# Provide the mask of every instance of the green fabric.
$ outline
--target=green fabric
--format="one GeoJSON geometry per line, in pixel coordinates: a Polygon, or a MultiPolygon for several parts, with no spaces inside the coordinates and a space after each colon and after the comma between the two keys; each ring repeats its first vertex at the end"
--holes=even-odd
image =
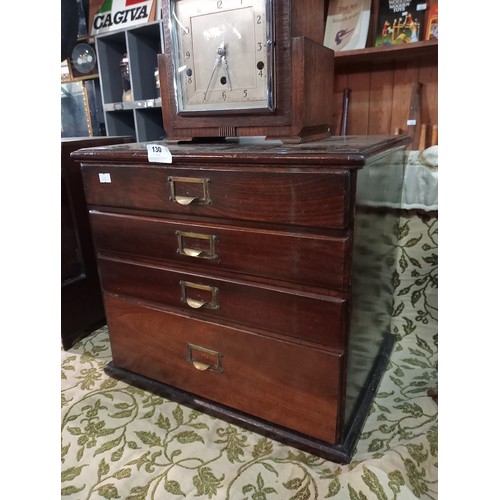
{"type": "Polygon", "coordinates": [[[437,405],[427,394],[428,389],[437,388],[437,219],[414,217],[400,219],[397,269],[393,277],[395,287],[392,329],[398,339],[366,422],[351,464],[342,466],[311,455],[117,381],[104,374],[103,368],[111,358],[107,328],[99,329],[68,351],[62,351],[61,497],[71,499],[125,499],[130,500],[184,498],[265,500],[334,498],[351,500],[437,498],[437,405]]]}

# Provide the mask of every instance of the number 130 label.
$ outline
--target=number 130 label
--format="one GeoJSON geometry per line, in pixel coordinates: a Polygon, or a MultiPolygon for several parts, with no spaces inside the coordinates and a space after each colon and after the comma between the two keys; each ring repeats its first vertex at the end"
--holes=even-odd
{"type": "Polygon", "coordinates": [[[166,146],[162,145],[152,144],[147,144],[148,158],[148,162],[172,163],[172,154],[166,146]]]}

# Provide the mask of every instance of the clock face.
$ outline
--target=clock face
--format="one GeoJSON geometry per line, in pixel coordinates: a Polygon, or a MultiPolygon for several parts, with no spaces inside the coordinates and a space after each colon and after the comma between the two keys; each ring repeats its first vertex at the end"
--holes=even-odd
{"type": "Polygon", "coordinates": [[[272,89],[274,44],[273,43],[271,0],[171,0],[169,22],[173,50],[174,80],[177,108],[180,113],[257,110],[272,110],[274,106],[272,89]]]}

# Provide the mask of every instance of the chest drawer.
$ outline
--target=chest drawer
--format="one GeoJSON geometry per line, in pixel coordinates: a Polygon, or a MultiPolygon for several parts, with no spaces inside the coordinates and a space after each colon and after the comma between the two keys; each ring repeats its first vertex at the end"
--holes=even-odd
{"type": "Polygon", "coordinates": [[[257,167],[249,171],[243,168],[231,170],[205,169],[187,169],[141,165],[131,166],[108,166],[84,165],[82,172],[85,184],[88,205],[95,205],[167,212],[176,214],[272,223],[330,228],[344,228],[347,224],[347,207],[349,188],[349,173],[344,171],[325,173],[295,172],[271,167],[261,173],[257,167]],[[104,173],[108,182],[100,182],[104,173]]]}
{"type": "Polygon", "coordinates": [[[204,323],[193,319],[138,305],[134,302],[105,294],[105,298],[113,359],[117,366],[247,413],[257,415],[266,420],[328,442],[337,440],[339,388],[342,360],[342,355],[301,346],[210,323],[204,323]]]}
{"type": "Polygon", "coordinates": [[[343,350],[345,314],[346,304],[344,299],[316,294],[301,293],[242,281],[223,279],[210,276],[182,272],[175,269],[104,258],[100,258],[99,263],[102,285],[104,290],[177,308],[184,314],[224,324],[242,325],[247,328],[290,336],[317,343],[339,350],[343,350]]]}
{"type": "Polygon", "coordinates": [[[306,233],[283,232],[226,225],[192,223],[167,219],[89,211],[95,245],[99,252],[108,251],[167,261],[196,268],[225,270],[243,274],[330,288],[341,289],[345,288],[348,237],[335,237],[306,233]]]}

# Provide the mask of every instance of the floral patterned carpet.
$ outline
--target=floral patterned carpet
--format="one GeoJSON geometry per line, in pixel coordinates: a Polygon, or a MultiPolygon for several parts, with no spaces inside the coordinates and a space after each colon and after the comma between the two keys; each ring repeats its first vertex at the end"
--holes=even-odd
{"type": "Polygon", "coordinates": [[[108,377],[102,369],[111,360],[107,327],[98,330],[67,351],[62,351],[61,496],[65,499],[118,499],[135,500],[195,498],[206,499],[298,500],[332,498],[351,500],[437,498],[437,404],[427,391],[437,387],[437,218],[414,216],[400,219],[397,269],[393,276],[395,288],[392,329],[396,337],[396,344],[356,449],[352,462],[347,465],[339,465],[311,455],[172,402],[108,377]]]}

